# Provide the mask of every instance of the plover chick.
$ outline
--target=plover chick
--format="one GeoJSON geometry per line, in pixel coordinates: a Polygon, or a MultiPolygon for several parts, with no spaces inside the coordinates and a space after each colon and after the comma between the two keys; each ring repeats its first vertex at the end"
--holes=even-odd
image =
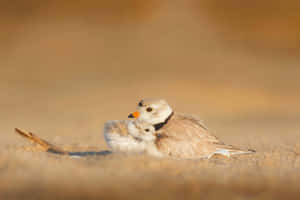
{"type": "Polygon", "coordinates": [[[112,120],[105,123],[103,132],[104,136],[106,142],[113,152],[132,152],[136,153],[140,152],[144,152],[144,144],[142,143],[131,135],[129,134],[128,125],[128,124],[132,122],[132,120],[112,120]]]}
{"type": "Polygon", "coordinates": [[[128,123],[128,131],[131,136],[132,136],[142,144],[144,145],[144,149],[145,153],[146,153],[153,156],[161,157],[164,155],[157,150],[156,141],[157,137],[156,134],[155,129],[151,124],[143,122],[141,122],[137,120],[136,120],[128,123]]]}
{"type": "Polygon", "coordinates": [[[155,156],[160,157],[163,155],[158,152],[155,143],[156,137],[155,132],[155,128],[151,124],[134,120],[113,120],[105,123],[104,128],[104,136],[106,141],[108,145],[114,152],[135,153],[146,153],[155,156]]]}

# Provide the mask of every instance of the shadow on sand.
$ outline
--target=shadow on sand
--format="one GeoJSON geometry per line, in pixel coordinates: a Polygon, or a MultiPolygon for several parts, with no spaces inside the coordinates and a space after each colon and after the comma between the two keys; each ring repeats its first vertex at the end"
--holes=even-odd
{"type": "Polygon", "coordinates": [[[112,154],[112,152],[107,150],[103,151],[98,151],[100,152],[94,151],[90,151],[74,152],[60,152],[54,151],[50,149],[46,152],[51,153],[63,155],[66,155],[79,157],[92,156],[106,156],[112,154]]]}
{"type": "Polygon", "coordinates": [[[107,151],[93,152],[94,151],[86,152],[69,152],[68,155],[71,156],[78,156],[82,157],[87,156],[106,156],[112,154],[112,152],[110,151],[105,150],[107,151]]]}

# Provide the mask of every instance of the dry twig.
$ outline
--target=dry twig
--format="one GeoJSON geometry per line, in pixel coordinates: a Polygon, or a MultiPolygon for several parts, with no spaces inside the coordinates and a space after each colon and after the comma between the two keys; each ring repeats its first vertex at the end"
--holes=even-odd
{"type": "Polygon", "coordinates": [[[50,152],[61,154],[68,154],[68,152],[48,142],[43,139],[42,139],[30,132],[28,132],[21,130],[17,128],[15,128],[16,133],[17,133],[23,137],[26,137],[24,138],[28,139],[35,144],[37,144],[41,146],[45,151],[50,152]]]}

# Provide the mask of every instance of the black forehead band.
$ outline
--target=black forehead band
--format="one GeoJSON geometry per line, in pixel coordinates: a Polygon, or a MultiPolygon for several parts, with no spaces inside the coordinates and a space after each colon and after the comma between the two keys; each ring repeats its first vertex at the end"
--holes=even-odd
{"type": "Polygon", "coordinates": [[[143,105],[143,100],[141,100],[138,104],[138,106],[142,107],[143,105]]]}

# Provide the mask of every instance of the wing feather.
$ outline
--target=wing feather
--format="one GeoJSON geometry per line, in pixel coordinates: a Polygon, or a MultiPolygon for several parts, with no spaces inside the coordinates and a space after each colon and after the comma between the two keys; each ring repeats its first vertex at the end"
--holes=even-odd
{"type": "Polygon", "coordinates": [[[216,148],[216,144],[223,144],[215,136],[210,133],[205,125],[196,117],[189,115],[178,113],[174,113],[174,115],[168,123],[167,125],[157,132],[158,138],[157,136],[156,144],[158,148],[163,154],[174,157],[179,158],[201,158],[210,156],[215,152],[216,148]]]}

